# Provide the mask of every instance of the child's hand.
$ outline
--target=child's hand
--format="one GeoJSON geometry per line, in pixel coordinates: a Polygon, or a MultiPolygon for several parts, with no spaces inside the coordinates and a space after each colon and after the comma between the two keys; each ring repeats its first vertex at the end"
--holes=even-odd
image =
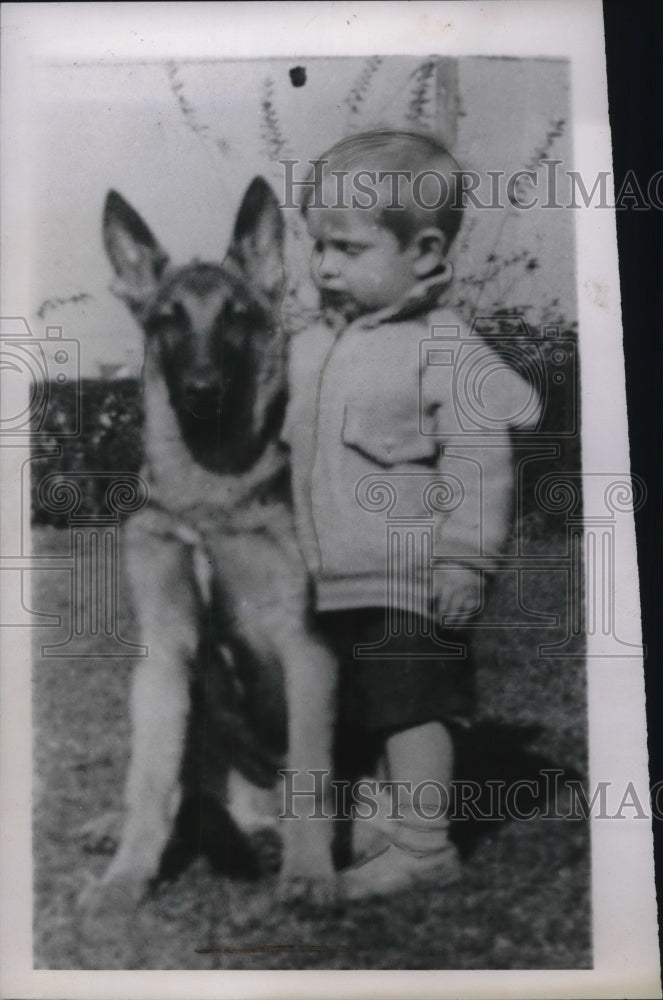
{"type": "Polygon", "coordinates": [[[465,567],[453,567],[440,574],[436,597],[436,608],[438,616],[441,621],[445,616],[456,615],[466,615],[479,609],[481,596],[480,587],[480,575],[478,571],[465,567]]]}

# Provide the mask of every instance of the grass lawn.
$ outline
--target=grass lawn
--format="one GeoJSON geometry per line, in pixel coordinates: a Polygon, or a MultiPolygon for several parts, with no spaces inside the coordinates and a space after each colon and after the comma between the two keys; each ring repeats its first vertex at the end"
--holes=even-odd
{"type": "MultiPolygon", "coordinates": [[[[39,654],[40,645],[63,639],[71,611],[67,571],[48,569],[38,574],[33,599],[34,609],[63,614],[63,627],[36,629],[33,699],[35,779],[34,792],[34,966],[53,969],[561,969],[591,967],[590,857],[586,823],[562,819],[487,823],[457,822],[454,833],[466,862],[463,882],[441,892],[428,885],[390,901],[341,904],[325,913],[303,904],[289,908],[274,903],[270,878],[249,882],[223,875],[204,856],[159,885],[128,928],[109,924],[101,940],[85,941],[76,920],[74,903],[88,873],[99,875],[108,863],[108,855],[86,853],[76,832],[85,822],[120,806],[123,779],[129,756],[127,701],[131,661],[99,657],[102,647],[90,645],[90,659],[46,659],[39,654]]],[[[583,777],[586,765],[585,673],[582,659],[546,659],[538,654],[538,645],[564,638],[564,613],[558,627],[546,629],[504,627],[478,632],[476,647],[479,660],[477,725],[458,752],[461,777],[507,779],[535,777],[541,767],[563,767],[583,777]]],[[[562,580],[556,572],[533,573],[527,585],[527,606],[542,612],[559,611],[562,580]]],[[[533,545],[546,552],[563,550],[564,534],[535,513],[525,527],[533,545]]],[[[68,531],[42,526],[34,532],[35,552],[58,553],[67,547],[68,531]]],[[[120,610],[120,632],[125,638],[137,639],[131,608],[124,602],[120,610]]],[[[498,611],[502,595],[492,592],[492,612],[498,611]]]]}

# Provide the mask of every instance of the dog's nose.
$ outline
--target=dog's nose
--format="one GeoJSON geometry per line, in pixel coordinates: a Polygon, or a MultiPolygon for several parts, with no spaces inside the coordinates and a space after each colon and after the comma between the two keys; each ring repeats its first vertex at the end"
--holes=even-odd
{"type": "Polygon", "coordinates": [[[206,418],[220,411],[221,405],[221,387],[218,381],[203,377],[193,377],[185,380],[183,387],[184,403],[185,407],[195,416],[206,418]]]}
{"type": "Polygon", "coordinates": [[[219,391],[219,385],[217,379],[203,376],[193,377],[184,379],[184,384],[185,394],[193,396],[204,396],[219,391]]]}

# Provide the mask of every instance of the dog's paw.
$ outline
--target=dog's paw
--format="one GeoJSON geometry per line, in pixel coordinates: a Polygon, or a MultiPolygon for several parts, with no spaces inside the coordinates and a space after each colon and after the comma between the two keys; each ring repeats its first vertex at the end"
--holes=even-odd
{"type": "Polygon", "coordinates": [[[283,852],[281,840],[276,830],[272,827],[264,827],[252,833],[249,841],[257,859],[259,874],[263,876],[269,876],[277,874],[281,868],[283,852]]]}
{"type": "Polygon", "coordinates": [[[98,929],[103,933],[104,929],[114,924],[122,924],[131,917],[148,891],[148,884],[143,880],[137,879],[134,874],[118,875],[109,878],[105,877],[98,879],[88,875],[87,880],[77,899],[77,910],[82,926],[92,932],[98,929]]]}
{"type": "Polygon", "coordinates": [[[121,828],[122,816],[121,812],[111,811],[87,822],[76,831],[76,836],[81,842],[83,850],[88,853],[109,855],[114,853],[118,846],[121,828]]]}
{"type": "Polygon", "coordinates": [[[103,957],[104,968],[117,969],[140,968],[147,945],[144,924],[145,914],[138,905],[142,900],[141,891],[133,878],[130,882],[119,878],[111,881],[106,881],[87,875],[85,884],[78,897],[76,907],[72,917],[72,924],[76,935],[78,959],[82,968],[100,969],[99,960],[103,957]]]}
{"type": "Polygon", "coordinates": [[[341,881],[335,873],[330,873],[323,876],[292,873],[285,873],[280,876],[278,881],[277,896],[280,902],[287,904],[304,903],[319,907],[327,907],[332,906],[341,899],[341,881]]]}

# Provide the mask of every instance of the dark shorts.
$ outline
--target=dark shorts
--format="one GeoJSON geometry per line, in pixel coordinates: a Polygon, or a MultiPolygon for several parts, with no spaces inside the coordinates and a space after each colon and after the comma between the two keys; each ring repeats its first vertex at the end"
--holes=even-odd
{"type": "Polygon", "coordinates": [[[338,712],[340,724],[375,733],[406,728],[432,721],[440,721],[451,725],[465,723],[471,715],[474,697],[474,676],[466,636],[458,630],[439,630],[432,636],[430,623],[423,618],[398,615],[395,627],[387,637],[385,608],[367,608],[356,610],[321,613],[318,617],[319,627],[339,659],[340,667],[338,712]],[[372,646],[370,659],[361,655],[361,646],[372,646]],[[445,643],[454,648],[445,648],[439,643],[445,643]]]}

